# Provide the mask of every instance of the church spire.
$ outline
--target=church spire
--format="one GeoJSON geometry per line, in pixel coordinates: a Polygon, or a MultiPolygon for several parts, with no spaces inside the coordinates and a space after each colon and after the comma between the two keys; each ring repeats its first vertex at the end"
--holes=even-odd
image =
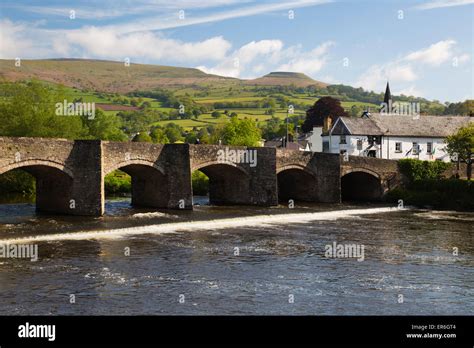
{"type": "Polygon", "coordinates": [[[389,101],[392,99],[389,85],[389,82],[387,81],[386,89],[384,97],[384,103],[386,103],[386,105],[389,105],[389,101]]]}

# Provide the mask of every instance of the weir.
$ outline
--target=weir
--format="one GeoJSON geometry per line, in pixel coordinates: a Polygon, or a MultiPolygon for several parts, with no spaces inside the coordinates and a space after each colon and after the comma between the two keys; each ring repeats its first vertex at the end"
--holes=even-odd
{"type": "Polygon", "coordinates": [[[62,139],[0,137],[0,175],[14,169],[22,169],[33,175],[37,182],[37,210],[62,214],[99,216],[104,214],[104,177],[118,168],[132,176],[132,205],[168,209],[192,209],[192,188],[191,173],[198,169],[209,177],[210,204],[276,206],[279,200],[337,203],[343,198],[377,200],[399,184],[401,179],[396,161],[350,156],[346,158],[337,154],[315,153],[264,147],[246,147],[211,145],[169,144],[165,145],[135,142],[113,142],[94,140],[71,141],[62,139]]]}

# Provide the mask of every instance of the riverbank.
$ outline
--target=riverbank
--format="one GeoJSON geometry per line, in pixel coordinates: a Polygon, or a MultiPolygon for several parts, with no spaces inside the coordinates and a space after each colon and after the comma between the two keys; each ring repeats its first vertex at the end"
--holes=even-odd
{"type": "Polygon", "coordinates": [[[467,211],[474,212],[474,182],[465,180],[455,179],[426,179],[412,182],[403,188],[397,188],[390,191],[387,195],[386,200],[391,203],[396,204],[401,199],[405,205],[410,205],[422,208],[444,210],[467,211]]]}

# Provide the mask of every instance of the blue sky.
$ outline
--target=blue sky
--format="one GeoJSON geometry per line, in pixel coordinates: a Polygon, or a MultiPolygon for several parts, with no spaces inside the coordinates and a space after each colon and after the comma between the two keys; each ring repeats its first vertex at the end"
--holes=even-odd
{"type": "Polygon", "coordinates": [[[21,2],[5,0],[0,4],[0,58],[7,59],[17,58],[32,59],[64,57],[122,60],[129,58],[131,62],[191,67],[197,67],[209,73],[242,78],[253,78],[275,71],[293,71],[302,72],[318,80],[330,83],[342,83],[378,92],[383,91],[388,78],[394,93],[419,96],[442,101],[459,101],[473,98],[474,83],[473,70],[474,0],[279,0],[213,0],[145,0],[25,1],[21,2]]]}

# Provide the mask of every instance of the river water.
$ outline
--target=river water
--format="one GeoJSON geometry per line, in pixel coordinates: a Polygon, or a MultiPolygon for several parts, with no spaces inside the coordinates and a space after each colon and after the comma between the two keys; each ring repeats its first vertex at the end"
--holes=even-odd
{"type": "MultiPolygon", "coordinates": [[[[106,201],[106,216],[100,218],[36,215],[33,203],[0,204],[0,244],[37,244],[39,259],[0,258],[0,308],[3,315],[138,315],[142,314],[157,315],[259,315],[393,315],[457,315],[474,313],[474,213],[447,212],[397,208],[380,205],[316,204],[302,204],[292,209],[282,206],[272,208],[248,207],[218,207],[201,204],[192,211],[158,211],[130,208],[128,198],[106,201]],[[327,257],[326,249],[335,244],[363,246],[363,257],[327,257]]],[[[205,203],[205,199],[198,197],[197,202],[205,203]]]]}

